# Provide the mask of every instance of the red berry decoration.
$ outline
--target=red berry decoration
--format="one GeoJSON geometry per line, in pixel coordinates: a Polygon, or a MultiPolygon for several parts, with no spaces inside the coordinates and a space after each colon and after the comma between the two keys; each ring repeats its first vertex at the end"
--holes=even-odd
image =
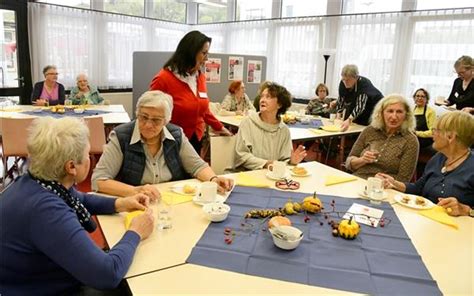
{"type": "Polygon", "coordinates": [[[304,222],[307,223],[310,221],[310,218],[307,216],[304,217],[304,222]]]}

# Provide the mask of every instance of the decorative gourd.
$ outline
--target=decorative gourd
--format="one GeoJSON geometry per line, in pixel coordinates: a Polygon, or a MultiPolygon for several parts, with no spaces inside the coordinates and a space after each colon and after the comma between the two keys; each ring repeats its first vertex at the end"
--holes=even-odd
{"type": "Polygon", "coordinates": [[[268,223],[268,228],[272,228],[272,227],[277,225],[279,226],[288,225],[286,226],[291,226],[291,221],[287,217],[279,216],[275,216],[270,219],[268,223]]]}
{"type": "Polygon", "coordinates": [[[358,223],[354,221],[352,217],[348,220],[343,220],[339,223],[338,230],[339,236],[340,236],[345,239],[353,239],[358,235],[360,231],[360,227],[358,223]]]}
{"type": "Polygon", "coordinates": [[[301,205],[302,209],[309,213],[319,213],[323,207],[320,199],[316,197],[316,193],[315,192],[313,196],[309,196],[303,199],[303,201],[301,205]]]}

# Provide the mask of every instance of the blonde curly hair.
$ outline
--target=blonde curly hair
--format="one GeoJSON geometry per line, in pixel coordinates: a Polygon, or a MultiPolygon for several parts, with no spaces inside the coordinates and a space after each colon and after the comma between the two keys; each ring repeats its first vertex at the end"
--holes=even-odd
{"type": "Polygon", "coordinates": [[[403,134],[414,131],[415,127],[415,118],[412,110],[405,97],[399,94],[390,94],[385,97],[377,103],[373,111],[370,125],[376,129],[385,130],[386,128],[385,122],[383,114],[384,110],[390,105],[394,104],[399,103],[403,105],[406,113],[404,122],[401,126],[400,131],[403,134]]]}

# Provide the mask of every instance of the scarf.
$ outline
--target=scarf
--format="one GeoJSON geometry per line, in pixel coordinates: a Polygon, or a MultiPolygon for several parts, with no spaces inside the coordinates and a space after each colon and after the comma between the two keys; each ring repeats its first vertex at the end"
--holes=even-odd
{"type": "Polygon", "coordinates": [[[97,226],[95,222],[91,217],[91,215],[79,199],[78,197],[72,195],[70,191],[66,189],[63,185],[58,182],[54,181],[48,181],[37,178],[29,172],[30,177],[39,184],[45,189],[54,193],[60,197],[76,214],[80,223],[84,228],[84,229],[90,233],[94,231],[97,226]]]}

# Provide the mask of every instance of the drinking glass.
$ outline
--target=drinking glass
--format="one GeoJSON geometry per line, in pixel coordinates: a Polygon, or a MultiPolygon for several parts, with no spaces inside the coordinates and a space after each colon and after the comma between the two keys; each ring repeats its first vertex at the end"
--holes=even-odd
{"type": "Polygon", "coordinates": [[[375,177],[369,177],[367,183],[367,187],[370,203],[379,205],[383,199],[383,180],[375,177]]]}
{"type": "Polygon", "coordinates": [[[171,199],[170,204],[166,204],[162,199],[158,209],[158,214],[157,229],[161,231],[165,229],[171,229],[172,227],[172,207],[171,209],[172,204],[172,200],[171,199]]]}
{"type": "Polygon", "coordinates": [[[371,142],[369,145],[369,151],[370,151],[375,154],[376,159],[374,161],[376,164],[378,161],[378,159],[380,155],[380,144],[376,142],[371,142]]]}

